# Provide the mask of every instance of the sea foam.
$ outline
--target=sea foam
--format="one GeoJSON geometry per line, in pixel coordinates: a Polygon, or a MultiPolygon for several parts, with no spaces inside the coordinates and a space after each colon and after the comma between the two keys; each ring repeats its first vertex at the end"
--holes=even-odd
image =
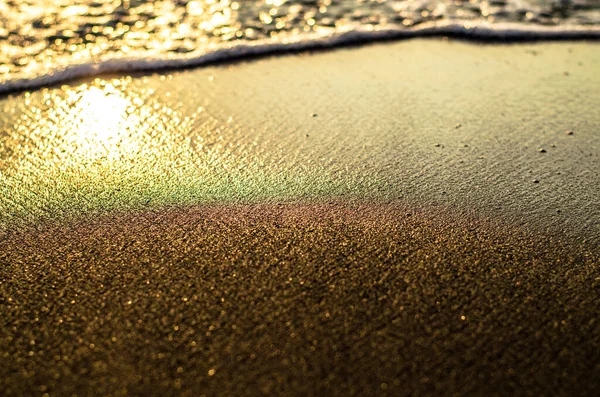
{"type": "Polygon", "coordinates": [[[196,66],[239,59],[244,57],[338,46],[371,41],[422,36],[450,36],[485,41],[600,39],[600,4],[595,0],[473,0],[469,2],[429,0],[377,1],[344,0],[288,1],[271,0],[244,2],[197,0],[152,2],[148,1],[100,3],[88,0],[73,6],[69,0],[58,0],[50,4],[36,0],[0,4],[0,93],[29,89],[102,73],[129,72],[196,66]]]}

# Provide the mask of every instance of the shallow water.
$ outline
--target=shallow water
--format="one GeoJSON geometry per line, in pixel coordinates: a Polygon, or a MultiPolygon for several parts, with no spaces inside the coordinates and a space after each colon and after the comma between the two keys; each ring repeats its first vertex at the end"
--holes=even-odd
{"type": "Polygon", "coordinates": [[[178,0],[154,1],[126,0],[9,0],[0,3],[0,92],[46,84],[74,77],[113,71],[134,70],[202,63],[253,53],[272,51],[287,47],[323,45],[380,37],[384,34],[460,34],[468,36],[516,38],[526,36],[600,37],[600,0],[410,0],[406,1],[380,0],[260,0],[256,1],[178,0]]]}

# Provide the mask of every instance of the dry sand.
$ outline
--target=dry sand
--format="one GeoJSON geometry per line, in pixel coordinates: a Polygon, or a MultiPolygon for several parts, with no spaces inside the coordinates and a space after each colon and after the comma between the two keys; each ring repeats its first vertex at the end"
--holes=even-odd
{"type": "Polygon", "coordinates": [[[39,394],[60,395],[249,395],[273,393],[288,395],[460,394],[591,395],[600,387],[600,298],[600,158],[600,52],[594,43],[552,43],[491,46],[433,40],[413,40],[310,54],[298,54],[154,76],[100,80],[1,99],[0,172],[2,194],[0,202],[0,390],[7,395],[39,394]]]}
{"type": "Polygon", "coordinates": [[[219,206],[118,215],[65,225],[40,227],[35,233],[12,233],[0,244],[2,313],[0,341],[2,388],[5,394],[96,395],[381,395],[435,394],[590,395],[599,387],[599,366],[600,256],[597,249],[519,230],[484,219],[468,218],[445,212],[426,212],[391,204],[332,204],[219,206]]]}

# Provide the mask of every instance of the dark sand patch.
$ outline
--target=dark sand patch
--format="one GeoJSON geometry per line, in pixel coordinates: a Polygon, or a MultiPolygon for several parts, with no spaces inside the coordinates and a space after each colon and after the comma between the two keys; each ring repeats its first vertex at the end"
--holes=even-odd
{"type": "Polygon", "coordinates": [[[600,298],[599,247],[573,242],[479,217],[458,216],[443,208],[416,209],[399,204],[333,203],[318,204],[275,204],[196,207],[117,215],[68,224],[45,225],[35,229],[7,231],[0,239],[0,389],[3,395],[238,395],[451,395],[592,395],[600,386],[600,298]]]}

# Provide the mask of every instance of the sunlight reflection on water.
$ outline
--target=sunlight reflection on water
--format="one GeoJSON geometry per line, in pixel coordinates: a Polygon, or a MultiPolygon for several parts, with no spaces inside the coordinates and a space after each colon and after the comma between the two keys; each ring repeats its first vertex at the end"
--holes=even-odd
{"type": "MultiPolygon", "coordinates": [[[[389,28],[408,29],[423,26],[454,24],[467,27],[471,25],[513,23],[523,27],[564,26],[591,28],[600,25],[600,7],[597,0],[565,1],[543,0],[475,0],[465,1],[443,0],[406,0],[402,1],[380,0],[326,0],[310,1],[294,0],[284,1],[262,0],[253,1],[173,0],[152,1],[146,0],[102,1],[82,0],[75,3],[70,0],[22,0],[0,2],[0,85],[19,81],[47,77],[58,74],[70,68],[81,67],[77,76],[96,74],[94,68],[109,61],[130,63],[127,69],[137,68],[157,61],[193,60],[220,49],[225,50],[240,45],[254,46],[313,40],[359,29],[370,31],[389,28]]],[[[124,70],[115,67],[104,70],[124,70]]]]}
{"type": "MultiPolygon", "coordinates": [[[[168,185],[186,185],[193,189],[209,172],[208,163],[214,164],[214,159],[218,154],[194,149],[185,135],[190,132],[194,118],[183,116],[168,104],[156,102],[151,88],[142,89],[129,86],[130,78],[108,80],[98,79],[91,83],[23,94],[22,113],[15,126],[0,137],[0,171],[8,191],[2,203],[11,207],[11,211],[21,209],[31,213],[60,210],[69,212],[68,205],[76,196],[82,199],[77,205],[95,207],[113,202],[136,202],[153,195],[154,190],[168,190],[168,185]],[[196,181],[184,181],[184,175],[193,176],[196,181]]],[[[174,196],[181,197],[181,191],[174,196]]]]}
{"type": "Polygon", "coordinates": [[[12,219],[29,219],[123,209],[217,201],[251,200],[293,194],[300,186],[315,185],[315,177],[329,180],[328,176],[307,172],[308,167],[303,167],[297,176],[293,171],[283,172],[278,162],[266,163],[265,158],[273,154],[257,146],[254,138],[232,139],[239,131],[230,117],[225,125],[196,104],[183,104],[165,92],[158,94],[148,83],[148,79],[157,84],[168,76],[155,76],[150,78],[96,79],[89,83],[24,93],[4,101],[4,112],[18,114],[12,117],[15,123],[0,133],[0,223],[12,219]]]}

